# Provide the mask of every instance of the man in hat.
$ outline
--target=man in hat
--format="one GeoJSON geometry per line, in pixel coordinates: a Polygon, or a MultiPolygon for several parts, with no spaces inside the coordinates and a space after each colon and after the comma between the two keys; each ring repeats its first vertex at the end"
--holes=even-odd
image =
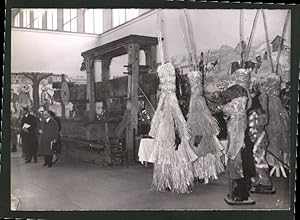
{"type": "Polygon", "coordinates": [[[31,163],[32,159],[33,159],[35,163],[37,163],[37,159],[38,141],[38,128],[37,130],[38,124],[38,119],[30,113],[29,108],[29,107],[25,106],[27,107],[23,107],[23,116],[21,120],[21,127],[22,147],[25,154],[25,163],[31,163]]]}

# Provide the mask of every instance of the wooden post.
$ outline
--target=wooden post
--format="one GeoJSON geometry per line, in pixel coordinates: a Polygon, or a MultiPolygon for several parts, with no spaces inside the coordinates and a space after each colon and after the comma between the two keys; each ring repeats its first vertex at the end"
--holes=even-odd
{"type": "Polygon", "coordinates": [[[156,46],[152,46],[154,45],[146,47],[145,51],[146,59],[146,65],[148,65],[152,71],[155,71],[156,69],[156,46]]]}
{"type": "Polygon", "coordinates": [[[245,60],[247,61],[249,58],[251,47],[255,31],[258,18],[259,12],[260,11],[259,8],[256,12],[256,13],[253,23],[251,32],[247,47],[246,55],[245,60]]]}
{"type": "Polygon", "coordinates": [[[103,58],[105,59],[101,59],[101,66],[102,74],[101,72],[102,76],[102,81],[108,81],[110,78],[110,66],[112,58],[103,58]]]}
{"type": "MultiPolygon", "coordinates": [[[[61,101],[61,114],[62,118],[65,118],[65,105],[63,101],[61,101]]],[[[63,73],[61,76],[61,84],[67,80],[65,80],[65,76],[63,73]]]]}
{"type": "Polygon", "coordinates": [[[96,118],[96,111],[95,92],[95,84],[94,65],[94,59],[90,58],[87,58],[86,61],[87,82],[88,91],[89,109],[89,121],[94,121],[96,118]]]}
{"type": "Polygon", "coordinates": [[[243,9],[241,10],[240,11],[240,40],[241,56],[241,65],[243,69],[244,67],[244,28],[243,24],[244,20],[244,13],[243,9]]]}
{"type": "Polygon", "coordinates": [[[276,74],[278,74],[279,66],[279,62],[280,58],[283,45],[284,41],[283,39],[284,39],[286,31],[289,18],[290,14],[290,10],[288,10],[285,21],[281,37],[280,41],[280,45],[276,61],[276,74]]]}
{"type": "Polygon", "coordinates": [[[272,72],[274,72],[274,68],[273,64],[272,55],[271,49],[269,44],[269,40],[268,31],[266,18],[264,10],[262,10],[263,19],[265,32],[266,43],[269,57],[270,61],[270,64],[272,72]]]}
{"type": "Polygon", "coordinates": [[[128,98],[130,103],[131,101],[131,119],[129,125],[126,130],[126,146],[128,150],[128,154],[129,158],[131,161],[135,158],[134,145],[135,140],[134,139],[135,135],[134,132],[137,132],[138,118],[137,112],[138,112],[138,90],[139,68],[139,55],[140,45],[135,43],[133,43],[128,46],[128,65],[131,65],[132,69],[131,70],[131,75],[128,75],[128,98]]]}

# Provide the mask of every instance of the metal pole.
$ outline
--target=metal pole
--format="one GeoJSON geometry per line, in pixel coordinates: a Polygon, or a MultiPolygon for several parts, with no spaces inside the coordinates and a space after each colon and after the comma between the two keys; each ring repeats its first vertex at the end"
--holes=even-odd
{"type": "Polygon", "coordinates": [[[265,34],[266,42],[267,47],[269,56],[270,64],[272,72],[274,72],[274,68],[272,58],[272,54],[271,49],[269,44],[269,40],[268,31],[266,18],[264,10],[262,10],[263,19],[264,23],[265,34]]]}
{"type": "Polygon", "coordinates": [[[279,62],[281,54],[282,48],[284,41],[284,39],[283,41],[286,31],[288,22],[290,14],[290,10],[288,10],[285,21],[281,37],[280,41],[280,45],[276,61],[276,74],[278,74],[279,66],[279,62]]]}

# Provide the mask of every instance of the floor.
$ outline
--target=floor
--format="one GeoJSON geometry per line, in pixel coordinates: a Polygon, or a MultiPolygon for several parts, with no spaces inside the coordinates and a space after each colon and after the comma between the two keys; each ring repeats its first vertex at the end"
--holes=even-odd
{"type": "Polygon", "coordinates": [[[177,209],[181,210],[210,209],[218,210],[231,209],[285,209],[289,208],[288,180],[283,178],[274,178],[274,184],[277,189],[276,194],[268,195],[255,194],[251,197],[256,201],[256,205],[246,206],[229,206],[224,201],[224,196],[227,191],[227,182],[224,176],[220,176],[220,180],[214,181],[207,185],[197,184],[191,194],[181,195],[170,192],[159,192],[151,191],[150,187],[152,179],[152,168],[137,164],[133,165],[128,168],[124,167],[107,168],[97,165],[89,163],[81,162],[68,158],[62,158],[54,167],[50,168],[42,166],[43,162],[41,157],[37,164],[26,164],[18,151],[17,153],[12,153],[11,180],[11,187],[12,194],[17,196],[21,200],[21,204],[18,210],[34,211],[51,210],[59,211],[64,210],[68,211],[73,210],[166,210],[177,209]]]}

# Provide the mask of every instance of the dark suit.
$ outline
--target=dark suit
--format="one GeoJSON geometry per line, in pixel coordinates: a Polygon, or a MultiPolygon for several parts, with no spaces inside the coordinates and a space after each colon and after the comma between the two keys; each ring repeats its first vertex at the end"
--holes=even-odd
{"type": "Polygon", "coordinates": [[[53,165],[52,164],[53,157],[54,151],[52,150],[51,143],[54,140],[58,141],[58,132],[59,134],[57,122],[52,118],[49,118],[51,119],[47,122],[46,120],[42,121],[41,126],[42,133],[41,136],[41,140],[39,150],[40,155],[42,155],[44,156],[45,164],[47,164],[49,166],[53,165]]]}
{"type": "Polygon", "coordinates": [[[29,125],[28,132],[24,131],[24,129],[23,128],[21,134],[22,140],[22,147],[26,157],[26,161],[31,161],[33,156],[35,161],[37,160],[38,140],[38,132],[37,128],[38,124],[38,119],[34,116],[30,114],[27,114],[29,115],[23,117],[21,121],[21,127],[22,129],[25,123],[29,125]]]}

